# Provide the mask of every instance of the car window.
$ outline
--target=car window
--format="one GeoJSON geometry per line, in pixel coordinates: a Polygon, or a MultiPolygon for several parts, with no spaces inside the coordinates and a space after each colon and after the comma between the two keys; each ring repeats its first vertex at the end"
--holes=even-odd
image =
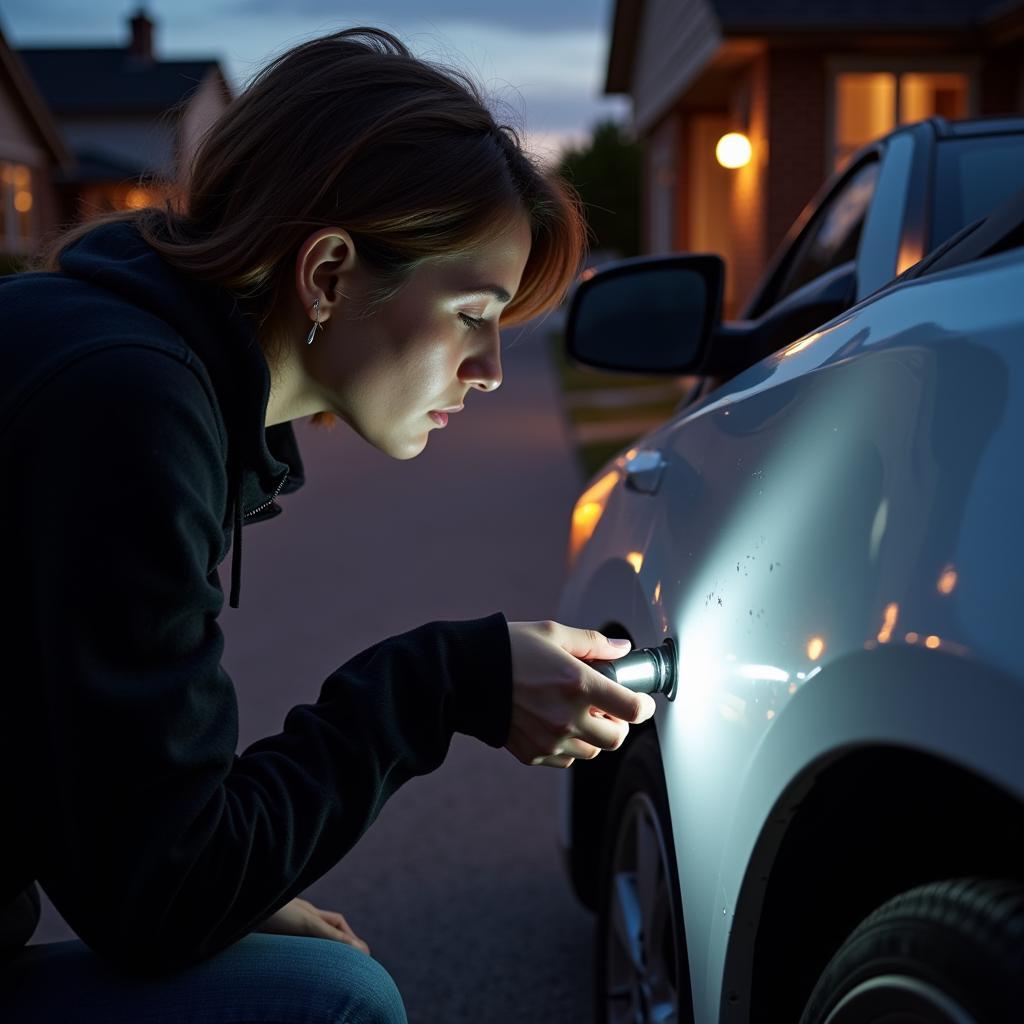
{"type": "Polygon", "coordinates": [[[820,208],[806,235],[800,242],[774,302],[779,300],[833,268],[856,258],[858,244],[868,208],[874,193],[879,171],[878,159],[873,159],[854,172],[837,191],[820,208]]]}
{"type": "Polygon", "coordinates": [[[936,168],[936,186],[934,190],[933,229],[930,248],[934,249],[968,224],[981,218],[1024,186],[1024,135],[1012,135],[943,140],[938,146],[936,168]]]}

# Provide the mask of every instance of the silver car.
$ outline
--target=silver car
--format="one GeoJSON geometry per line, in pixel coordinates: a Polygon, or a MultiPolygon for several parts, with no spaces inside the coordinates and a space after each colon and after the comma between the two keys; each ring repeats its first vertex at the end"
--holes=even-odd
{"type": "Polygon", "coordinates": [[[697,1024],[845,1024],[873,1021],[1007,1022],[1024,1020],[1024,670],[1017,628],[1024,628],[1024,478],[1024,197],[1023,192],[966,227],[898,278],[816,329],[734,374],[735,336],[719,327],[723,267],[715,256],[676,256],[622,261],[580,285],[568,320],[569,351],[590,365],[729,378],[599,471],[577,503],[559,621],[594,626],[644,647],[676,643],[677,690],[621,748],[564,772],[562,843],[577,896],[596,911],[595,1002],[599,1022],[693,1021],[697,1024]]]}

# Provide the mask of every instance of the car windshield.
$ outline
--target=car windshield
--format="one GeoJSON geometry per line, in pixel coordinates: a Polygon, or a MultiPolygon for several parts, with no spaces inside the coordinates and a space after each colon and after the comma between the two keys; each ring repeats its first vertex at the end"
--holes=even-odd
{"type": "Polygon", "coordinates": [[[943,140],[939,145],[934,196],[932,250],[965,226],[986,215],[1024,186],[1024,134],[943,140]]]}

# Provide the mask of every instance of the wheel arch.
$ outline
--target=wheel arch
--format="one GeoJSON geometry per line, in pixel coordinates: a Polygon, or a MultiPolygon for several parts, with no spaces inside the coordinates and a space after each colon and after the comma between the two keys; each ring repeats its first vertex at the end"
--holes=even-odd
{"type": "Polygon", "coordinates": [[[772,809],[755,848],[738,897],[723,982],[721,1020],[759,1024],[798,1019],[805,1002],[829,959],[859,922],[888,898],[922,883],[963,875],[1022,877],[1024,861],[1024,806],[1019,798],[965,766],[918,749],[891,744],[871,744],[841,751],[812,765],[790,785],[772,809]]]}

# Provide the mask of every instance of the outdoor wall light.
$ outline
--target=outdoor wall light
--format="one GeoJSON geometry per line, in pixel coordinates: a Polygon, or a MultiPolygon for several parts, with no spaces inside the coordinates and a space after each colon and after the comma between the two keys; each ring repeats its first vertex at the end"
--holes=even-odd
{"type": "Polygon", "coordinates": [[[745,134],[735,132],[731,132],[722,136],[716,145],[715,156],[720,165],[726,168],[735,169],[747,165],[750,161],[752,153],[751,143],[745,134]]]}

